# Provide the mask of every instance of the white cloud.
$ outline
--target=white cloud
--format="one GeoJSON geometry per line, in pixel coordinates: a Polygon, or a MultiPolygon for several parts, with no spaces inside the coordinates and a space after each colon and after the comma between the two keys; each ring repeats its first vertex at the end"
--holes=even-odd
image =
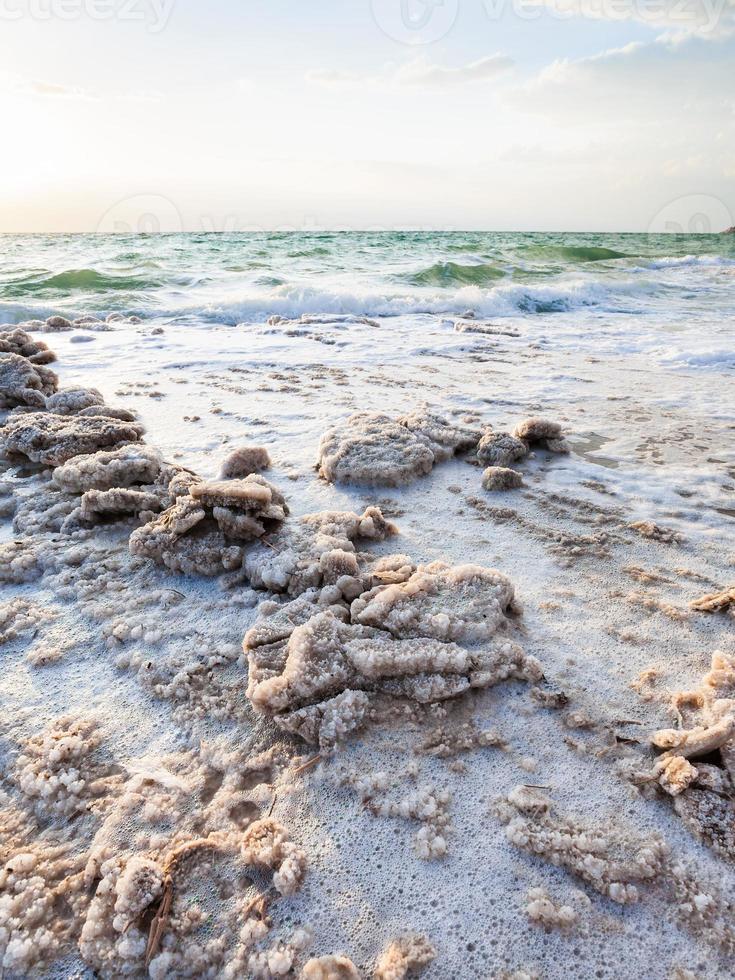
{"type": "Polygon", "coordinates": [[[325,69],[315,69],[306,74],[307,81],[328,85],[336,85],[353,83],[360,81],[360,76],[355,73],[351,73],[342,71],[325,69]]]}
{"type": "Polygon", "coordinates": [[[98,97],[83,88],[48,82],[41,80],[25,80],[17,83],[14,87],[19,92],[45,98],[54,98],[87,101],[96,101],[98,97]]]}
{"type": "Polygon", "coordinates": [[[460,67],[448,67],[435,65],[419,60],[410,62],[402,66],[395,74],[396,80],[402,84],[422,86],[438,86],[442,87],[459,84],[483,81],[494,78],[512,68],[514,64],[513,59],[500,54],[494,54],[460,67]]]}
{"type": "Polygon", "coordinates": [[[4,74],[0,79],[7,91],[21,97],[82,102],[101,102],[107,99],[119,102],[154,103],[163,101],[164,97],[162,92],[155,90],[126,90],[107,94],[73,85],[68,85],[44,80],[4,74]]]}
{"type": "Polygon", "coordinates": [[[548,115],[560,122],[583,120],[589,128],[619,120],[631,127],[645,119],[672,128],[685,129],[700,124],[704,119],[717,120],[726,126],[734,122],[735,96],[732,85],[732,65],[735,58],[735,39],[706,42],[699,38],[674,40],[661,38],[649,43],[636,42],[580,59],[557,59],[528,81],[508,93],[509,104],[526,112],[548,115]]]}
{"type": "Polygon", "coordinates": [[[318,69],[307,73],[306,80],[320,84],[339,86],[353,84],[366,85],[401,85],[417,87],[447,87],[490,80],[510,70],[514,65],[513,59],[501,54],[494,54],[464,65],[453,67],[437,65],[420,58],[404,63],[398,67],[388,66],[375,75],[366,75],[336,70],[318,69]]]}

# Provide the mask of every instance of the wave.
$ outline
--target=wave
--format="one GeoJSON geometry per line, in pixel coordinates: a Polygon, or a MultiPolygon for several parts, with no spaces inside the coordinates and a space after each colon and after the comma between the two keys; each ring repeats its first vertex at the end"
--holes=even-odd
{"type": "Polygon", "coordinates": [[[424,286],[436,286],[449,287],[457,285],[485,285],[504,277],[507,273],[495,266],[487,264],[476,264],[466,265],[449,261],[435,263],[427,268],[406,277],[407,281],[415,285],[424,286]]]}
{"type": "Polygon", "coordinates": [[[661,363],[692,368],[702,368],[723,371],[735,369],[735,352],[729,348],[716,348],[704,351],[698,349],[685,349],[667,350],[659,355],[661,363]]]}
{"type": "Polygon", "coordinates": [[[561,313],[588,308],[609,312],[635,314],[641,312],[640,301],[657,290],[657,285],[641,279],[610,284],[599,282],[572,281],[562,285],[547,286],[503,285],[488,289],[467,285],[454,290],[431,291],[427,289],[407,291],[360,291],[345,289],[321,289],[304,286],[285,285],[266,290],[253,288],[223,297],[221,290],[211,296],[202,293],[186,305],[153,310],[157,316],[197,318],[233,325],[242,322],[259,322],[274,314],[292,318],[307,314],[347,314],[385,317],[413,314],[456,315],[471,307],[478,315],[501,317],[561,313]]]}
{"type": "Polygon", "coordinates": [[[700,256],[686,255],[684,256],[665,256],[654,259],[641,268],[645,270],[662,270],[670,268],[682,268],[695,266],[708,267],[723,267],[735,265],[735,259],[728,258],[720,255],[706,255],[700,256]]]}
{"type": "Polygon", "coordinates": [[[314,247],[300,250],[296,250],[288,253],[288,258],[315,257],[331,255],[331,249],[324,246],[316,246],[314,247]]]}
{"type": "Polygon", "coordinates": [[[518,250],[529,256],[549,261],[553,260],[572,263],[585,263],[607,261],[633,257],[629,254],[601,246],[584,246],[533,245],[523,247],[518,250]]]}
{"type": "Polygon", "coordinates": [[[464,241],[465,242],[444,243],[443,246],[447,251],[464,253],[485,252],[488,250],[488,244],[482,241],[478,242],[464,241]]]}
{"type": "Polygon", "coordinates": [[[156,288],[162,285],[162,279],[154,277],[147,278],[133,275],[117,275],[102,273],[92,269],[72,269],[60,273],[31,276],[16,280],[5,285],[1,291],[7,296],[18,296],[31,292],[39,293],[82,291],[89,292],[126,291],[147,290],[156,288]]]}

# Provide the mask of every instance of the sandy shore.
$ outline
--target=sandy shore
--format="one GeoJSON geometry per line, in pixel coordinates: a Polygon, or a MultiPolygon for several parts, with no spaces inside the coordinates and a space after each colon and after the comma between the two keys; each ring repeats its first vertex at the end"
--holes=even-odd
{"type": "MultiPolygon", "coordinates": [[[[434,562],[497,569],[513,585],[515,600],[501,610],[502,636],[540,664],[539,673],[468,688],[447,701],[380,694],[355,732],[321,749],[281,730],[250,697],[242,641],[274,595],[242,581],[174,573],[128,550],[138,519],[59,527],[78,499],[49,501],[50,470],[8,461],[3,476],[3,545],[32,553],[37,567],[6,582],[0,611],[3,795],[0,951],[6,976],[300,976],[309,959],[343,953],[363,976],[401,977],[415,958],[424,978],[713,978],[727,975],[735,947],[735,921],[731,907],[734,794],[728,768],[735,676],[732,606],[704,613],[689,604],[735,583],[733,398],[719,375],[674,369],[643,354],[607,352],[599,341],[557,344],[508,320],[502,333],[455,329],[455,319],[408,315],[367,324],[358,318],[203,328],[118,321],[112,330],[36,334],[55,350],[59,388],[98,388],[107,404],[134,412],[165,459],[212,481],[232,449],[264,445],[273,463],[264,475],[288,504],[287,528],[307,513],[379,509],[398,534],[355,537],[363,576],[383,557],[401,553],[416,567],[434,562]],[[483,463],[465,449],[399,488],[329,483],[314,470],[320,438],[354,411],[406,414],[426,405],[456,426],[510,432],[528,416],[559,421],[572,452],[533,451],[516,464],[524,486],[503,493],[482,489],[483,463]],[[649,741],[656,731],[721,727],[701,752],[674,737],[672,767],[666,770],[649,741]],[[425,936],[425,945],[382,961],[392,941],[425,936]],[[247,836],[268,818],[278,825],[265,849],[247,836]],[[718,676],[708,675],[718,650],[718,676]]],[[[449,593],[438,615],[461,619],[465,592],[449,593]]],[[[308,967],[305,976],[351,976],[344,963],[308,967]]],[[[465,626],[447,634],[474,655],[476,635],[465,626]]]]}

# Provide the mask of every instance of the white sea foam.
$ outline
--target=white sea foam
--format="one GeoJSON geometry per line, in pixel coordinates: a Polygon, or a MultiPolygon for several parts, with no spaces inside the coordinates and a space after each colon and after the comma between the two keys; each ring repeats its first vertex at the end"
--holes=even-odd
{"type": "Polygon", "coordinates": [[[225,323],[258,322],[273,314],[294,318],[306,314],[323,313],[383,316],[430,313],[434,314],[459,313],[469,308],[484,317],[564,312],[593,308],[616,313],[641,313],[646,296],[654,296],[658,288],[656,283],[630,279],[613,282],[578,279],[554,285],[502,285],[487,289],[476,286],[467,286],[452,290],[405,289],[363,290],[338,286],[323,289],[307,286],[284,285],[268,289],[250,288],[236,290],[225,296],[209,287],[192,294],[191,300],[159,310],[157,314],[167,316],[199,316],[225,323]]]}
{"type": "Polygon", "coordinates": [[[707,267],[728,267],[735,266],[735,260],[719,255],[688,255],[684,256],[664,256],[651,261],[641,267],[641,271],[684,268],[696,266],[707,267]]]}

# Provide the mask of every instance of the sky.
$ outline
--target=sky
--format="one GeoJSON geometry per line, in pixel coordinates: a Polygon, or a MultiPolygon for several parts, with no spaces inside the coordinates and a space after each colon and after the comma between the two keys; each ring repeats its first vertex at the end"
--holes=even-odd
{"type": "Polygon", "coordinates": [[[0,232],[227,231],[258,229],[386,228],[526,230],[717,231],[735,223],[735,0],[206,0],[0,0],[0,232]]]}

